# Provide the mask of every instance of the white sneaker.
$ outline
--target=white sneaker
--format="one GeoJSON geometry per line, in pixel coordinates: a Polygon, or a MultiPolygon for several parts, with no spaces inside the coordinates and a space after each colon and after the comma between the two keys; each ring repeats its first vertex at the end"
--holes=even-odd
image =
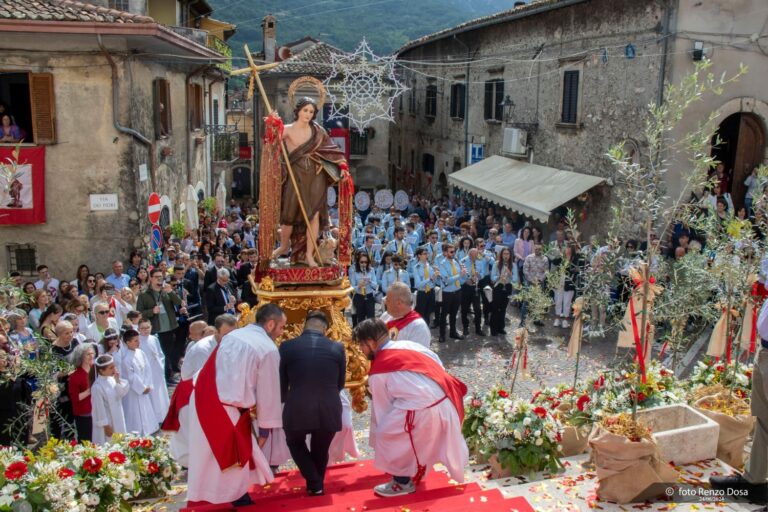
{"type": "Polygon", "coordinates": [[[385,498],[399,496],[416,492],[415,484],[410,480],[408,484],[399,484],[393,480],[391,481],[374,487],[374,493],[379,496],[385,498]]]}
{"type": "Polygon", "coordinates": [[[560,327],[560,319],[558,318],[556,318],[553,323],[554,327],[560,327]]]}
{"type": "Polygon", "coordinates": [[[567,319],[563,319],[561,325],[563,328],[567,328],[570,327],[570,324],[567,319]]]}

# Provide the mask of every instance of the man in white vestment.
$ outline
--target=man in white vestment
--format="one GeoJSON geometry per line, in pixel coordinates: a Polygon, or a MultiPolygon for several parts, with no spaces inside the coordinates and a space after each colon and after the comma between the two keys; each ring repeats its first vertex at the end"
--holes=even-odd
{"type": "Polygon", "coordinates": [[[274,479],[268,462],[260,448],[266,441],[272,430],[282,428],[282,415],[279,373],[279,354],[274,340],[281,336],[287,320],[282,310],[274,304],[268,304],[257,310],[256,323],[233,331],[225,336],[196,376],[194,382],[195,387],[189,402],[189,451],[188,500],[220,504],[231,502],[236,506],[252,503],[246,492],[251,485],[263,485],[274,479]]]}
{"type": "Polygon", "coordinates": [[[382,497],[393,497],[415,492],[416,486],[430,468],[437,462],[443,463],[454,480],[463,483],[465,467],[468,461],[468,450],[460,429],[464,414],[463,399],[467,388],[462,382],[448,374],[436,354],[418,343],[405,340],[391,341],[385,324],[380,320],[369,319],[357,325],[352,336],[371,363],[368,382],[372,400],[372,409],[369,441],[375,452],[374,466],[394,477],[391,481],[374,487],[374,493],[382,497]]]}
{"type": "Polygon", "coordinates": [[[409,286],[403,282],[395,282],[389,286],[385,300],[386,312],[380,317],[389,330],[391,341],[406,340],[418,343],[428,349],[430,348],[431,336],[430,330],[424,319],[413,309],[411,292],[409,286]]]}
{"type": "MultiPolygon", "coordinates": [[[[181,367],[181,379],[174,391],[168,412],[162,425],[162,430],[174,432],[170,435],[169,450],[170,454],[182,467],[189,467],[189,449],[188,434],[189,410],[188,406],[193,388],[193,379],[196,373],[200,370],[223,337],[237,327],[237,319],[234,315],[224,314],[217,317],[215,321],[216,333],[205,337],[189,345],[181,367]]],[[[192,328],[198,322],[194,322],[190,328],[192,334],[192,328]]]]}

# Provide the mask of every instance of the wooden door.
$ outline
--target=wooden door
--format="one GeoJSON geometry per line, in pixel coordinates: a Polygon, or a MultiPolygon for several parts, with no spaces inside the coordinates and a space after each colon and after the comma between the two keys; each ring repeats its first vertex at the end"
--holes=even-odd
{"type": "Polygon", "coordinates": [[[763,162],[765,147],[765,133],[761,122],[755,115],[746,113],[741,115],[738,137],[734,161],[733,173],[732,196],[736,210],[743,206],[746,189],[744,182],[754,167],[759,165],[763,162]]]}

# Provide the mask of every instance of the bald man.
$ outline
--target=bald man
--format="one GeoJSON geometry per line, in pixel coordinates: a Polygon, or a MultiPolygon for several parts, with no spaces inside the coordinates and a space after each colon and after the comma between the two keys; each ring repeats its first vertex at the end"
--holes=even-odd
{"type": "Polygon", "coordinates": [[[391,339],[412,341],[429,349],[432,335],[425,320],[413,309],[411,289],[404,282],[395,282],[389,286],[385,300],[386,312],[381,316],[381,320],[386,324],[391,339]]]}
{"type": "Polygon", "coordinates": [[[188,343],[198,341],[205,336],[204,332],[209,326],[205,321],[199,320],[190,324],[188,338],[188,343]]]}

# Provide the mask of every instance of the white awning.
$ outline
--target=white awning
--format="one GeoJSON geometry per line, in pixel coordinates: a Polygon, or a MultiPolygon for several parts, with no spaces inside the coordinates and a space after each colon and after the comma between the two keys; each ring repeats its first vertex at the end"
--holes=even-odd
{"type": "Polygon", "coordinates": [[[534,218],[545,223],[553,210],[606,180],[600,177],[565,171],[495,155],[447,176],[449,184],[467,192],[485,198],[491,202],[534,218]]]}

